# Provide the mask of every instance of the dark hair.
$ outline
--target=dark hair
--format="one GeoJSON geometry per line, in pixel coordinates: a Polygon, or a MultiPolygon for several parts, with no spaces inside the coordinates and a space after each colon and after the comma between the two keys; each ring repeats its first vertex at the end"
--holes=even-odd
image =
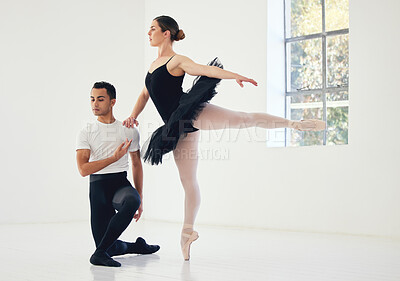
{"type": "Polygon", "coordinates": [[[108,96],[109,94],[110,99],[116,99],[116,91],[115,87],[111,84],[107,82],[103,81],[94,83],[92,88],[97,89],[106,89],[107,91],[108,96]]]}
{"type": "Polygon", "coordinates": [[[182,40],[185,38],[185,34],[182,29],[179,29],[178,23],[171,17],[163,15],[155,18],[154,18],[158,23],[161,28],[162,32],[169,30],[171,35],[170,36],[171,41],[177,41],[182,40]]]}

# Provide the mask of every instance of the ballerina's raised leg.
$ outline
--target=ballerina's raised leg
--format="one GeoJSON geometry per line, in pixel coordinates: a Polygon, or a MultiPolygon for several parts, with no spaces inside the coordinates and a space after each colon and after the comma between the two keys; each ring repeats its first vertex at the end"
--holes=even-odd
{"type": "Polygon", "coordinates": [[[197,118],[193,123],[193,127],[203,130],[215,130],[229,128],[234,128],[241,129],[239,128],[259,127],[267,129],[286,128],[291,128],[303,131],[315,131],[324,130],[326,126],[324,121],[315,119],[304,120],[298,121],[294,121],[265,113],[250,113],[230,110],[211,104],[206,104],[206,105],[197,118]]]}

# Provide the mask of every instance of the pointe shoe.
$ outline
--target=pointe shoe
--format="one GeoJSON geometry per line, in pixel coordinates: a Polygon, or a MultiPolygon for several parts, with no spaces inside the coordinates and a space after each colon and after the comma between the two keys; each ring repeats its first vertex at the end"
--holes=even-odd
{"type": "Polygon", "coordinates": [[[326,122],[322,120],[314,119],[307,119],[309,120],[293,121],[291,128],[301,131],[318,131],[325,130],[326,128],[326,122]]]}
{"type": "MultiPolygon", "coordinates": [[[[198,232],[196,231],[194,231],[190,234],[182,232],[181,236],[187,238],[189,238],[188,239],[182,247],[182,253],[185,261],[188,261],[190,258],[190,248],[191,244],[199,238],[198,232]]],[[[190,228],[192,228],[193,227],[189,225],[185,225],[185,227],[190,228]]]]}

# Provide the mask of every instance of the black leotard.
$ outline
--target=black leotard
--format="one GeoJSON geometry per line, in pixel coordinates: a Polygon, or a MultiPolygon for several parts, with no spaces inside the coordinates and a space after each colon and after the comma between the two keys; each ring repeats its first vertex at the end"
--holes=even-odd
{"type": "Polygon", "coordinates": [[[180,76],[174,76],[168,72],[167,67],[168,62],[174,57],[171,57],[165,64],[155,69],[152,73],[148,72],[145,81],[146,86],[150,96],[154,103],[159,113],[164,121],[165,123],[169,119],[173,111],[178,107],[180,99],[183,93],[182,86],[184,75],[180,76]]]}

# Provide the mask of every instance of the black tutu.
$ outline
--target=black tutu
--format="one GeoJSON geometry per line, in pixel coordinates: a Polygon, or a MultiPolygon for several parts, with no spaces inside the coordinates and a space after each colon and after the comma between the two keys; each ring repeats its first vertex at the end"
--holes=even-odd
{"type": "MultiPolygon", "coordinates": [[[[162,159],[163,155],[175,149],[180,138],[186,136],[187,133],[193,132],[199,130],[193,127],[193,122],[198,116],[207,103],[216,95],[215,89],[221,79],[204,76],[199,76],[194,80],[192,88],[182,95],[179,101],[179,105],[164,125],[158,128],[145,143],[142,149],[143,160],[153,165],[162,163],[162,159]]],[[[223,66],[217,57],[207,65],[223,68],[223,66]]]]}

